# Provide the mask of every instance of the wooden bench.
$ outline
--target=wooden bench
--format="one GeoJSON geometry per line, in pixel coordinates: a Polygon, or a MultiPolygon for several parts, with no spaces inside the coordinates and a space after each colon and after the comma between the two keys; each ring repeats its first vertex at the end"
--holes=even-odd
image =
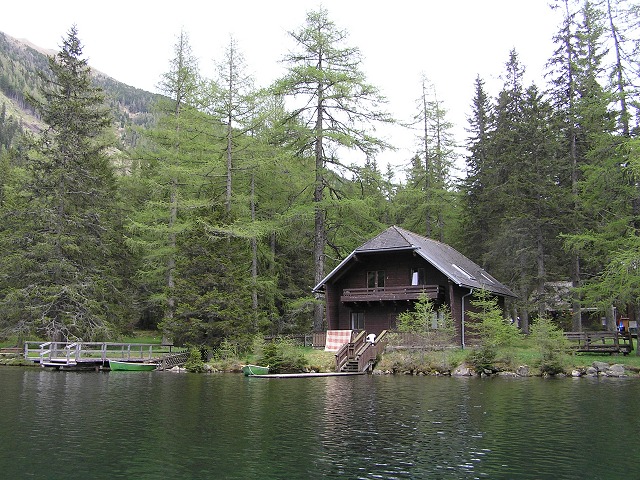
{"type": "Polygon", "coordinates": [[[609,331],[586,331],[584,332],[565,332],[564,335],[572,344],[572,348],[577,352],[590,353],[606,353],[610,354],[617,353],[629,354],[633,349],[633,342],[629,332],[609,331]]]}

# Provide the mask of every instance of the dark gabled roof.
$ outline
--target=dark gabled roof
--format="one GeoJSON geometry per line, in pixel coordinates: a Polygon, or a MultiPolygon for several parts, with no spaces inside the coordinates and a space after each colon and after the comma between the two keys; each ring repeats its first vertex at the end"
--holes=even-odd
{"type": "Polygon", "coordinates": [[[451,281],[458,286],[477,289],[484,289],[502,296],[517,297],[514,293],[476,264],[455,249],[445,244],[422,236],[393,225],[386,230],[357,248],[348,256],[328,275],[313,289],[314,292],[322,289],[324,285],[343,269],[358,253],[372,253],[376,252],[409,250],[413,251],[440,271],[451,281]]]}

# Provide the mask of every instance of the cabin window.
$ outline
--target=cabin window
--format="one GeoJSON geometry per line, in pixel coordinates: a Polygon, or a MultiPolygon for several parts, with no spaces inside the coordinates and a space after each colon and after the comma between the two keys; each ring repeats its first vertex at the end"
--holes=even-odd
{"type": "Polygon", "coordinates": [[[367,272],[367,288],[384,288],[385,284],[385,271],[371,271],[367,272]]]}
{"type": "Polygon", "coordinates": [[[350,321],[352,330],[363,330],[364,328],[364,312],[351,312],[351,319],[350,321]]]}
{"type": "Polygon", "coordinates": [[[423,268],[414,268],[411,272],[411,285],[414,286],[421,285],[425,285],[426,281],[425,276],[425,269],[423,268]]]}

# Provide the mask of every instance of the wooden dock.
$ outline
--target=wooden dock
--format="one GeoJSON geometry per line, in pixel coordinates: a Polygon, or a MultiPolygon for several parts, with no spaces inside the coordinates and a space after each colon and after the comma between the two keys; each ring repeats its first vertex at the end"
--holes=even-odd
{"type": "Polygon", "coordinates": [[[48,342],[26,341],[24,348],[24,358],[45,367],[61,370],[100,370],[109,368],[109,360],[130,362],[151,363],[157,364],[159,369],[165,369],[184,364],[189,356],[189,352],[181,349],[174,351],[173,345],[134,343],[96,342],[48,342]]]}
{"type": "Polygon", "coordinates": [[[301,373],[275,374],[253,375],[248,375],[248,377],[253,378],[277,378],[281,379],[288,378],[303,378],[326,377],[345,376],[364,375],[366,372],[315,372],[313,373],[301,373]]]}

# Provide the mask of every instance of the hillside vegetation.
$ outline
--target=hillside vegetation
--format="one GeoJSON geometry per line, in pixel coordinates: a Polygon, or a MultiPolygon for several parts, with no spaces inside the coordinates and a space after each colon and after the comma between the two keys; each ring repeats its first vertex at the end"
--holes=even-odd
{"type": "Polygon", "coordinates": [[[311,293],[314,286],[355,248],[393,224],[446,243],[468,256],[519,295],[507,310],[526,334],[534,319],[553,313],[554,324],[566,330],[615,327],[615,316],[637,319],[640,299],[640,115],[637,8],[622,1],[570,2],[552,11],[561,21],[541,85],[525,83],[525,67],[516,50],[510,52],[501,71],[491,74],[503,83],[490,93],[480,77],[464,94],[470,99],[466,139],[456,139],[445,107],[426,78],[416,84],[418,141],[412,155],[399,154],[393,165],[379,166],[377,155],[392,146],[377,135],[381,126],[395,121],[379,90],[367,81],[362,55],[324,8],[309,12],[304,23],[291,31],[282,54],[286,72],[271,85],[255,85],[233,39],[219,55],[218,69],[211,79],[202,75],[185,31],[180,35],[158,85],[161,96],[142,91],[90,70],[82,56],[81,32],[68,32],[63,49],[50,61],[36,49],[0,34],[0,90],[2,97],[0,169],[0,332],[25,337],[30,335],[89,339],[112,337],[132,328],[158,328],[177,343],[220,345],[225,340],[246,348],[254,335],[304,332],[323,329],[323,301],[311,293]],[[457,178],[452,170],[464,145],[465,177],[457,178]],[[556,302],[558,284],[567,285],[568,297],[556,302]],[[17,135],[15,126],[38,135],[17,135]]]}

